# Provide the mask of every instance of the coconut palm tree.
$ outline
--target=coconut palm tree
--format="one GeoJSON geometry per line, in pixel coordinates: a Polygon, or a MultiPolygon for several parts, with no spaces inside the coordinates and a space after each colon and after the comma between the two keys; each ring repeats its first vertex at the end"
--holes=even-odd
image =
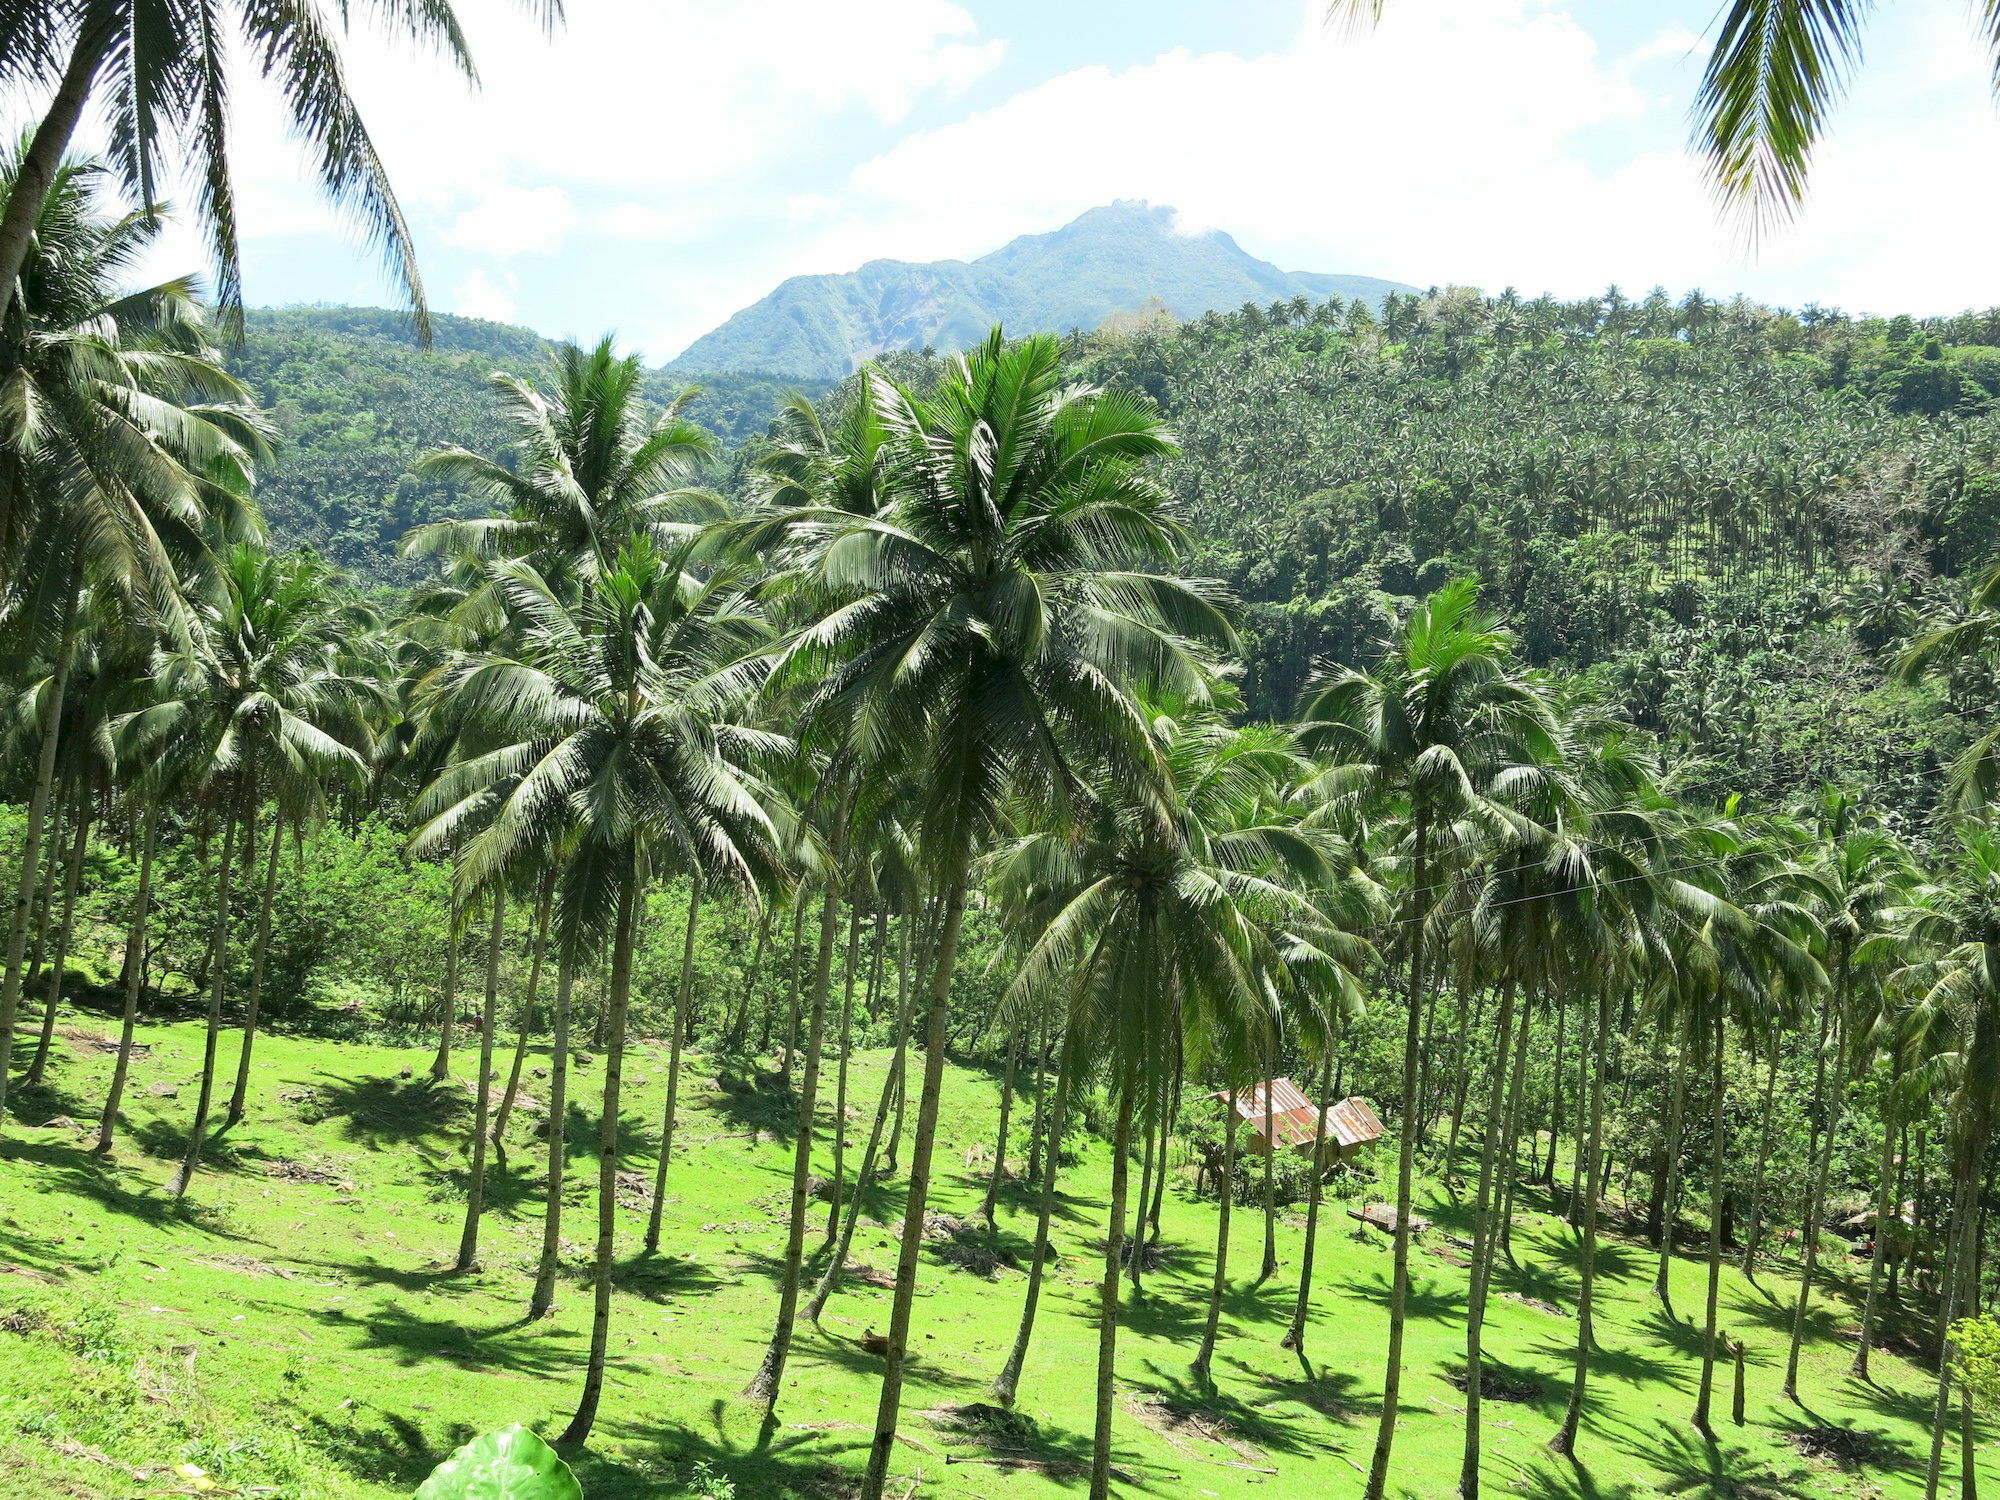
{"type": "MultiPolygon", "coordinates": [[[[1317,893],[1341,890],[1341,849],[1325,834],[1265,818],[1296,767],[1274,733],[1159,717],[1153,726],[1175,798],[1164,821],[1152,798],[1099,808],[1078,832],[1033,834],[995,856],[991,882],[1011,909],[1043,915],[1009,995],[1018,1004],[1058,1000],[1065,1010],[1070,1065],[1107,1088],[1115,1108],[1112,1193],[1102,1281],[1091,1496],[1105,1500],[1110,1486],[1110,1430],[1131,1131],[1161,1111],[1184,1044],[1196,1075],[1212,1068],[1232,1084],[1274,1053],[1277,1036],[1289,1027],[1313,1050],[1324,1053],[1334,1014],[1353,1015],[1362,1007],[1357,971],[1370,952],[1315,902],[1317,893]]],[[[1213,1303],[1198,1363],[1201,1376],[1214,1346],[1213,1303]]]]}
{"type": "MultiPolygon", "coordinates": [[[[632,535],[644,533],[664,552],[673,553],[700,527],[724,518],[725,511],[716,496],[693,487],[692,477],[715,455],[714,437],[681,413],[698,390],[684,390],[656,417],[648,419],[640,398],[645,369],[638,355],[619,357],[608,334],[589,350],[562,342],[552,352],[547,393],[523,378],[498,372],[489,379],[516,434],[512,466],[457,448],[436,449],[418,462],[415,473],[460,484],[498,514],[419,526],[404,539],[405,554],[485,563],[508,558],[526,561],[557,593],[569,596],[582,579],[608,569],[632,535]]],[[[454,619],[491,631],[499,620],[491,573],[480,570],[461,580],[449,599],[454,619]]]]}
{"type": "MultiPolygon", "coordinates": [[[[407,291],[421,331],[428,333],[427,314],[409,233],[370,136],[348,91],[339,43],[350,13],[308,4],[269,8],[246,3],[218,9],[185,0],[154,6],[131,0],[80,0],[52,5],[33,0],[6,0],[0,9],[0,77],[35,94],[52,89],[40,121],[29,136],[20,171],[21,188],[0,214],[0,316],[6,315],[31,256],[41,197],[53,186],[86,109],[95,103],[113,123],[110,142],[125,196],[141,205],[157,204],[163,157],[180,159],[197,185],[197,214],[211,244],[222,305],[233,312],[240,306],[238,231],[230,165],[230,96],[246,67],[277,87],[295,135],[313,154],[322,189],[335,204],[353,213],[407,291]]],[[[469,81],[475,76],[456,17],[446,0],[378,0],[365,8],[380,23],[418,46],[442,52],[469,81]]],[[[551,26],[560,15],[560,0],[537,0],[533,8],[551,26]]]]}
{"type": "Polygon", "coordinates": [[[1190,639],[1227,644],[1233,632],[1211,596],[1160,571],[1174,559],[1179,535],[1143,462],[1171,450],[1157,417],[1140,398],[1065,383],[1059,341],[1040,335],[1010,346],[998,332],[954,363],[932,396],[923,399],[873,373],[882,419],[895,432],[894,497],[878,514],[819,518],[788,539],[789,566],[823,606],[778,657],[777,682],[807,685],[805,708],[836,726],[863,765],[894,764],[921,786],[921,859],[938,918],[921,1025],[926,1054],[877,1421],[863,1495],[880,1500],[895,1439],[943,1078],[945,1021],[974,853],[1003,828],[1007,800],[1056,812],[1090,803],[1090,781],[1102,774],[1140,791],[1162,784],[1157,752],[1126,686],[1149,678],[1196,699],[1206,688],[1190,639]]]}
{"type": "MultiPolygon", "coordinates": [[[[688,598],[705,594],[705,581],[686,570],[687,548],[667,555],[639,534],[596,575],[579,580],[577,602],[567,601],[525,560],[494,564],[494,583],[520,645],[513,655],[486,653],[449,666],[427,690],[468,741],[473,731],[493,745],[447,767],[421,796],[415,849],[459,848],[459,880],[469,892],[490,888],[514,873],[554,869],[559,1024],[575,974],[607,938],[612,952],[606,1002],[592,1330],[583,1390],[565,1440],[587,1439],[601,1398],[609,1333],[623,1055],[638,915],[645,890],[660,870],[700,870],[710,879],[744,884],[770,876],[776,835],[750,762],[784,749],[777,737],[730,722],[728,715],[752,677],[740,662],[732,632],[720,625],[703,650],[691,649],[701,634],[682,628],[688,598]]],[[[725,594],[709,596],[718,619],[726,618],[725,594]]]]}
{"type": "Polygon", "coordinates": [[[239,857],[246,868],[254,863],[258,824],[271,804],[266,834],[274,845],[257,906],[242,1044],[246,1057],[254,1042],[276,873],[277,845],[286,830],[317,811],[330,781],[363,776],[367,702],[374,686],[343,671],[339,639],[343,621],[328,569],[310,554],[269,554],[242,543],[225,558],[212,595],[197,612],[197,632],[191,646],[161,654],[153,669],[159,699],[134,715],[125,733],[135,752],[170,762],[176,781],[199,790],[223,830],[215,874],[207,1018],[202,1076],[184,1159],[169,1185],[174,1196],[184,1195],[199,1166],[207,1136],[224,1002],[230,976],[231,905],[239,857]]]}
{"type": "Polygon", "coordinates": [[[1441,589],[1420,604],[1370,673],[1336,669],[1311,693],[1300,732],[1301,746],[1332,764],[1309,788],[1331,816],[1356,805],[1394,806],[1405,819],[1406,882],[1397,925],[1404,951],[1405,1029],[1392,1287],[1383,1412],[1368,1479],[1368,1500],[1381,1500],[1386,1487],[1397,1422],[1409,1279],[1409,1251],[1425,1006],[1431,984],[1429,928],[1449,858],[1468,836],[1461,829],[1501,822],[1490,796],[1497,784],[1532,782],[1535,768],[1554,764],[1560,755],[1553,715],[1540,694],[1514,667],[1509,634],[1476,604],[1476,585],[1462,579],[1441,589]]]}
{"type": "MultiPolygon", "coordinates": [[[[4,1119],[12,1041],[45,828],[59,764],[62,713],[85,618],[80,604],[87,587],[97,602],[91,614],[142,640],[161,630],[172,643],[188,638],[184,586],[207,568],[209,539],[248,535],[257,525],[247,498],[264,440],[243,388],[215,364],[188,280],[130,291],[126,279],[157,236],[156,222],[101,212],[102,164],[79,160],[61,165],[34,221],[34,253],[18,273],[19,294],[0,318],[0,367],[9,372],[14,397],[0,406],[0,635],[8,652],[27,665],[17,678],[39,728],[21,869],[14,890],[0,981],[0,1119],[4,1119]]],[[[0,181],[13,182],[19,163],[0,162],[0,181]]]]}

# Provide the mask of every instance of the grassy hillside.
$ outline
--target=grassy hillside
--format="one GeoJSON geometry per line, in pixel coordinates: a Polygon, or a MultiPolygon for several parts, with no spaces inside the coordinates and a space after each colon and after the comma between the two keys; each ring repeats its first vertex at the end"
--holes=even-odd
{"type": "MultiPolygon", "coordinates": [[[[431,1465],[471,1434],[518,1420],[552,1434],[572,1403],[586,1341],[587,1299],[573,1284],[548,1322],[522,1321],[540,1224],[538,1108],[517,1114],[485,1231],[483,1272],[444,1274],[460,1219],[466,1084],[428,1088],[415,1050],[275,1037],[264,1041],[250,1121],[224,1139],[184,1205],[162,1195],[199,1071],[201,1031],[192,1023],[145,1027],[119,1156],[100,1163],[68,1120],[89,1121],[109,1073],[103,1021],[68,1026],[51,1086],[22,1098],[23,1116],[0,1150],[0,1495],[108,1500],[203,1491],[311,1500],[407,1496],[431,1465]]],[[[1749,1420],[1708,1447],[1688,1429],[1700,1330],[1659,1315],[1644,1247],[1615,1241],[1604,1253],[1594,1400],[1575,1468],[1542,1453],[1566,1398],[1575,1275],[1571,1236],[1542,1200],[1525,1194],[1488,1326],[1488,1351],[1525,1400],[1488,1404],[1488,1475],[1493,1492],[1554,1498],[1916,1496],[1927,1382],[1915,1366],[1883,1357],[1874,1388],[1846,1379],[1848,1308],[1816,1314],[1797,1408],[1776,1403],[1793,1287],[1778,1271],[1724,1282],[1725,1324],[1749,1344],[1749,1420]],[[1801,1453],[1794,1436],[1813,1426],[1849,1426],[1866,1462],[1847,1468],[1801,1453]]],[[[757,1415],[737,1397],[768,1336],[786,1185],[789,1104],[764,1092],[724,1092],[701,1062],[671,1184],[664,1253],[622,1263],[608,1400],[592,1452],[574,1459],[591,1500],[644,1496],[829,1497],[846,1494],[864,1459],[878,1364],[857,1341],[886,1322],[888,1292],[853,1286],[832,1302],[822,1329],[801,1328],[775,1429],[760,1443],[757,1415]]],[[[1118,1462],[1134,1495],[1357,1496],[1373,1432],[1389,1264],[1387,1241],[1329,1204],[1307,1367],[1276,1345],[1290,1314],[1301,1223],[1285,1211],[1279,1275],[1255,1287],[1262,1216],[1240,1212],[1214,1398],[1186,1376],[1210,1265],[1215,1211],[1181,1184],[1167,1199],[1168,1264],[1148,1278],[1122,1334],[1118,1462]]],[[[1074,1494],[1071,1460],[1087,1456],[1096,1242],[1102,1221],[1104,1160],[1091,1158],[1066,1178],[1058,1269],[1022,1387],[1023,1430],[978,1438],[953,1428],[950,1407],[980,1400],[1011,1339],[1023,1277],[927,1266],[918,1310],[914,1378],[895,1494],[975,1497],[1074,1494]]],[[[1464,1209],[1433,1184],[1417,1270],[1396,1488],[1421,1498],[1451,1493],[1462,1429],[1449,1369],[1462,1338],[1464,1209]]],[[[629,1063],[627,1236],[637,1251],[659,1122],[665,1051],[641,1043],[629,1063]]],[[[952,1069],[941,1138],[947,1168],[992,1134],[998,1089],[991,1073],[952,1069]]],[[[854,1260],[886,1268],[897,1204],[892,1183],[857,1236],[854,1260]]],[[[572,1119],[571,1238],[589,1236],[587,1114],[572,1119]]],[[[947,1170],[941,1209],[963,1215],[978,1203],[977,1172],[947,1170]]],[[[1019,1204],[1002,1207],[995,1244],[1018,1255],[1033,1217],[1019,1204]]],[[[873,1100],[887,1054],[856,1055],[853,1097],[873,1100]]],[[[1676,1306],[1698,1310],[1700,1264],[1676,1263],[1676,1306]]]]}

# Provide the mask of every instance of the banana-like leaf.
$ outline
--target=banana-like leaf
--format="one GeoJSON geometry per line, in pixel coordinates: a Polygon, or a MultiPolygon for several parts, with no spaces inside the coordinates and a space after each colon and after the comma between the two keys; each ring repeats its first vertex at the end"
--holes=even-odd
{"type": "Polygon", "coordinates": [[[548,1444],[518,1423],[474,1439],[437,1467],[416,1494],[413,1500],[582,1500],[582,1489],[571,1471],[548,1444]]]}

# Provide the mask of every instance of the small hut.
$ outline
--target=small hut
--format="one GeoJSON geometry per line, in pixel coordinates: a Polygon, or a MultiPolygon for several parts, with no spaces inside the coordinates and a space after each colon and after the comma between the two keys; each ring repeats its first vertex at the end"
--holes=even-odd
{"type": "MultiPolygon", "coordinates": [[[[1259,1155],[1282,1149],[1310,1156],[1319,1131],[1320,1110],[1290,1079],[1277,1079],[1212,1096],[1232,1105],[1251,1131],[1247,1149],[1259,1155]]],[[[1350,1097],[1326,1108],[1322,1155],[1324,1163],[1351,1161],[1361,1148],[1382,1138],[1385,1130],[1365,1099],[1350,1097]]]]}

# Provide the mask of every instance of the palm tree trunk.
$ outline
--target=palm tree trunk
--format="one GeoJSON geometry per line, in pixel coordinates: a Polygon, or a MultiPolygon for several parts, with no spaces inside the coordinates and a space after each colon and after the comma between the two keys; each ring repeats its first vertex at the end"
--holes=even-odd
{"type": "Polygon", "coordinates": [[[660,1146],[644,1244],[647,1253],[657,1252],[661,1233],[668,1175],[671,1163],[684,1042],[692,1006],[693,961],[705,887],[704,878],[698,873],[692,876],[689,904],[685,921],[683,951],[677,986],[675,1014],[671,1029],[668,1075],[660,1146]]]}
{"type": "MultiPolygon", "coordinates": [[[[1938,1311],[1939,1371],[1931,1424],[1931,1445],[1926,1472],[1925,1500],[1937,1500],[1944,1442],[1950,1426],[1950,1399],[1953,1363],[1949,1329],[1974,1301],[1974,1273],[1980,1216],[1978,1209],[1991,1124],[1985,1099],[1992,1079],[1972,1076],[1959,1084],[1958,1107],[1964,1116],[1960,1125],[1952,1207],[1938,1311]]],[[[1994,1051],[1975,1035],[1964,1070],[1976,1075],[1982,1058],[1990,1066],[1994,1051]]],[[[1974,1029],[1985,1030],[1983,1016],[1974,1029]]]]}
{"type": "Polygon", "coordinates": [[[532,939],[533,945],[527,987],[518,1015],[516,1044],[507,1083],[494,1116],[491,1133],[496,1149],[504,1152],[506,1132],[518,1093],[528,1047],[535,1029],[535,1018],[553,901],[552,884],[545,882],[539,897],[532,939]]]}
{"type": "Polygon", "coordinates": [[[1414,1163],[1424,1015],[1424,927],[1428,912],[1424,899],[1429,872],[1429,823],[1420,811],[1413,833],[1409,978],[1401,1080],[1405,1113],[1400,1125],[1397,1185],[1397,1224],[1394,1232],[1390,1315],[1381,1412],[1365,1493],[1366,1500],[1383,1500],[1388,1481],[1399,1410],[1400,1381],[1410,1279],[1409,1262],[1414,1180],[1414,1163]]]}
{"type": "Polygon", "coordinates": [[[1204,1387],[1212,1385],[1211,1362],[1218,1335],[1222,1303],[1227,1289],[1227,1272],[1239,1123],[1238,1099],[1241,1090],[1231,1090],[1224,1101],[1225,1123],[1223,1157],[1218,1183],[1217,1239],[1202,1341],[1189,1370],[1204,1387]]]}
{"type": "Polygon", "coordinates": [[[921,1096],[912,1137],[910,1176],[900,1243],[883,1383],[861,1500],[881,1500],[897,1430],[910,1324],[921,1254],[943,1080],[950,990],[964,914],[969,849],[952,860],[930,979],[924,1027],[926,1053],[921,1096]]]}
{"type": "Polygon", "coordinates": [[[747,1038],[750,1012],[768,943],[772,918],[772,909],[769,903],[763,903],[759,918],[757,939],[742,988],[739,1003],[725,1033],[724,1050],[731,1052],[740,1051],[747,1038]]]}
{"type": "Polygon", "coordinates": [[[1468,1293],[1464,1401],[1465,1426],[1458,1491],[1465,1500],[1476,1500],[1480,1486],[1481,1412],[1483,1389],[1483,1325],[1496,1237],[1493,1213],[1495,1190],[1494,1177],[1501,1141],[1509,1134],[1506,1123],[1508,1082],[1515,1070],[1510,1067],[1514,1042],[1514,985],[1510,980],[1501,987],[1496,1055],[1483,1120],[1480,1167],[1475,1199],[1474,1238],[1468,1293]]]}
{"type": "MultiPolygon", "coordinates": [[[[1786,1370],[1781,1389],[1782,1398],[1797,1403],[1797,1378],[1818,1259],[1821,1220],[1834,1143],[1839,1131],[1845,1092],[1845,1068],[1837,1063],[1829,1068],[1824,1097],[1826,1114],[1810,1181],[1802,1231],[1804,1257],[1789,1343],[1786,1370]]],[[[1840,1008],[1844,1006],[1845,985],[1837,980],[1835,991],[1836,1014],[1832,1024],[1834,1050],[1840,1052],[1844,1029],[1840,1008]]]]}
{"type": "Polygon", "coordinates": [[[1676,1042],[1673,1060],[1674,1079],[1667,1132],[1658,1262],[1653,1291],[1671,1318],[1673,1312],[1671,1297],[1670,1271],[1678,1213],[1682,1135],[1686,1096],[1686,1060],[1684,1043],[1676,1042]]]}
{"type": "Polygon", "coordinates": [[[1089,1500],[1109,1500],[1111,1479],[1111,1431],[1113,1414],[1117,1327],[1129,1175],[1130,1141],[1137,1091],[1128,1080],[1120,1090],[1120,1102],[1113,1140],[1112,1180],[1099,1313],[1099,1343],[1095,1387],[1095,1414],[1089,1500]]]}
{"type": "Polygon", "coordinates": [[[1900,1058],[1893,1059],[1890,1082],[1883,1099],[1883,1147],[1880,1161],[1870,1269],[1856,1352],[1850,1372],[1856,1380],[1873,1383],[1869,1367],[1879,1308],[1879,1302],[1891,1223],[1900,1224],[1901,1206],[1894,1198],[1898,1128],[1896,1092],[1900,1082],[1900,1058]]]}
{"type": "Polygon", "coordinates": [[[1046,1267],[1050,1254],[1050,1233],[1060,1162],[1060,1142],[1064,1126],[1073,1068],[1066,1061],[1056,1081],[1048,1119],[1050,1140],[1043,1154],[1043,1170],[1039,1182],[1036,1234],[1020,1321],[1008,1359],[990,1391],[1001,1405],[1011,1408],[1017,1396],[1019,1382],[1034,1329],[1046,1267]]]}
{"type": "Polygon", "coordinates": [[[22,1083],[32,1085],[42,1082],[53,1039],[70,949],[81,872],[91,826],[89,795],[84,791],[79,796],[74,816],[74,831],[64,868],[61,909],[52,964],[47,972],[45,1008],[37,1046],[22,1083]]]}
{"type": "Polygon", "coordinates": [[[0,221],[0,319],[9,311],[48,195],[87,103],[98,72],[107,55],[114,33],[100,21],[86,27],[76,39],[58,86],[22,157],[0,221]]]}
{"type": "Polygon", "coordinates": [[[1156,1153],[1161,1157],[1161,1166],[1164,1171],[1164,1143],[1158,1131],[1147,1125],[1143,1130],[1144,1140],[1138,1199],[1140,1207],[1137,1231],[1131,1238],[1126,1255],[1126,1273],[1131,1281],[1135,1302],[1143,1298],[1142,1267],[1145,1236],[1144,1213],[1152,1185],[1156,1153]]]}
{"type": "MultiPolygon", "coordinates": [[[[746,1398],[769,1406],[775,1404],[780,1391],[796,1318],[810,1199],[811,1162],[815,1138],[816,1097],[833,955],[838,937],[840,906],[838,882],[830,870],[821,904],[818,944],[807,1022],[804,1065],[798,1091],[798,1112],[785,1259],[775,1326],[760,1366],[743,1393],[746,1398]]],[[[843,822],[848,799],[843,799],[843,822]]]]}
{"type": "Polygon", "coordinates": [[[451,1056],[457,1019],[457,987],[460,952],[459,907],[455,896],[449,904],[447,915],[447,945],[442,997],[439,1045],[429,1072],[433,1082],[441,1082],[449,1076],[451,1056]]]}
{"type": "Polygon", "coordinates": [[[1039,1039],[1032,1039],[1030,1044],[1034,1054],[1034,1100],[1026,1156],[1026,1180],[1032,1182],[1040,1181],[1044,1130],[1046,1122],[1046,1104],[1048,1065],[1048,1041],[1046,1030],[1039,1039]]]}
{"type": "Polygon", "coordinates": [[[614,932],[609,991],[606,1008],[603,1089],[599,1126],[598,1229],[593,1268],[593,1310],[590,1346],[583,1389],[578,1408],[559,1441],[579,1444],[587,1440],[593,1427],[604,1384],[610,1320],[615,1241],[622,1071],[639,892],[630,882],[620,896],[614,932]]]}
{"type": "MultiPolygon", "coordinates": [[[[0,1128],[4,1128],[15,1028],[24,975],[23,968],[41,864],[41,843],[54,783],[62,715],[72,657],[68,612],[66,607],[52,672],[47,688],[36,777],[28,805],[21,857],[7,941],[4,974],[0,974],[0,1128]]],[[[3,285],[10,294],[14,283],[10,277],[3,285]]],[[[14,198],[22,197],[23,189],[17,183],[14,198]]]]}
{"type": "MultiPolygon", "coordinates": [[[[1518,1037],[1512,1062],[1512,1078],[1503,1115],[1500,1160],[1504,1165],[1497,1189],[1499,1196],[1495,1242],[1510,1264],[1514,1264],[1512,1237],[1515,1195],[1521,1178],[1518,1155],[1524,1112],[1525,1078],[1536,1016],[1537,994],[1531,989],[1523,1000],[1518,1025],[1518,1037]]],[[[1536,1155],[1535,1144],[1531,1139],[1530,1173],[1532,1177],[1536,1155]]]]}
{"type": "Polygon", "coordinates": [[[843,995],[839,1027],[839,1051],[831,1141],[833,1169],[825,1242],[829,1247],[838,1236],[847,1184],[845,1142],[848,1101],[849,1062],[852,1048],[852,1025],[857,972],[860,957],[861,905],[855,902],[850,905],[849,926],[843,980],[843,995]]]}
{"type": "Polygon", "coordinates": [[[278,878],[282,845],[282,818],[274,814],[264,882],[261,890],[240,1054],[230,1101],[225,1116],[225,1128],[230,1128],[241,1121],[245,1112],[253,1047],[257,1032],[262,987],[266,968],[274,896],[278,878]]]}
{"type": "Polygon", "coordinates": [[[1711,1124],[1709,1233],[1702,1374],[1692,1424],[1704,1437],[1712,1438],[1711,1409],[1716,1364],[1721,1267],[1724,1186],[1726,1085],[1724,1061],[1726,1035],[1721,996],[1716,996],[1711,1038],[1712,1119],[1711,1124]]]}
{"type": "Polygon", "coordinates": [[[991,1227],[998,1191],[1004,1174],[1009,1136],[1010,1115],[1014,1095],[1018,1055],[1025,1028],[1017,1024],[1009,1034],[999,1100],[999,1114],[994,1159],[979,1211],[991,1227]]]}
{"type": "Polygon", "coordinates": [[[1276,1242],[1276,1215],[1274,1169],[1279,1144],[1276,1133],[1271,1088],[1275,1080],[1276,1057],[1266,1058],[1264,1104],[1266,1150],[1264,1154],[1263,1187],[1263,1252],[1258,1276],[1254,1284],[1260,1286],[1279,1269],[1276,1242]]]}
{"type": "Polygon", "coordinates": [[[1577,1339],[1571,1390],[1562,1423],[1548,1445],[1549,1451],[1562,1455],[1572,1454],[1587,1396],[1590,1352],[1594,1342],[1594,1302],[1598,1215],[1605,1165],[1603,1134],[1606,1050],[1611,1018],[1611,999],[1608,991],[1600,995],[1591,1046],[1595,1059],[1590,1088],[1588,1139],[1579,1234],[1581,1255],[1577,1309],[1577,1339]]]}
{"type": "Polygon", "coordinates": [[[546,1125],[546,1192],[542,1241],[529,1313],[530,1321],[545,1316],[552,1310],[560,1252],[562,1211],[566,1161],[566,1088],[569,1059],[569,1030],[574,963],[566,954],[560,957],[552,1020],[550,1088],[546,1125]]]}
{"type": "Polygon", "coordinates": [[[804,916],[807,898],[806,892],[802,890],[794,903],[794,919],[787,993],[787,1026],[781,1072],[788,1087],[791,1083],[799,1032],[803,950],[804,916]]]}
{"type": "Polygon", "coordinates": [[[1771,1049],[1760,1109],[1758,1156],[1752,1182],[1749,1219],[1741,1259],[1741,1270],[1745,1276],[1754,1278],[1757,1252],[1763,1229],[1763,1194],[1773,1135],[1775,1089],[1779,1058],[1778,1037],[1774,1034],[1771,1040],[1771,1049]]]}
{"type": "Polygon", "coordinates": [[[464,1272],[477,1268],[479,1227],[483,1206],[490,1117],[489,1106],[497,1014],[500,964],[504,940],[505,892],[493,890],[480,1030],[480,1044],[467,1207],[454,1271],[464,1272]]]}
{"type": "Polygon", "coordinates": [[[1306,1355],[1306,1332],[1309,1319],[1317,1233],[1323,1192],[1324,1152],[1333,1068],[1333,1054],[1330,1048],[1319,1081],[1319,1101],[1314,1132],[1311,1175],[1309,1179],[1307,1213],[1297,1296],[1292,1320],[1280,1346],[1298,1354],[1309,1380],[1312,1373],[1306,1355]]]}
{"type": "Polygon", "coordinates": [[[238,827],[241,823],[247,844],[254,836],[254,799],[246,795],[247,810],[239,817],[234,809],[225,807],[223,840],[215,886],[215,907],[211,944],[210,1004],[208,1009],[203,1062],[197,1102],[184,1159],[168,1186],[170,1196],[183,1197],[199,1164],[205,1141],[215,1078],[222,1009],[229,964],[230,907],[238,827]]]}
{"type": "Polygon", "coordinates": [[[128,926],[124,958],[125,999],[121,1020],[120,1042],[111,1083],[101,1112],[96,1151],[104,1155],[111,1151],[124,1088],[128,1077],[138,1007],[145,972],[144,951],[151,904],[154,857],[159,813],[158,799],[144,798],[137,893],[133,912],[128,926]]]}

